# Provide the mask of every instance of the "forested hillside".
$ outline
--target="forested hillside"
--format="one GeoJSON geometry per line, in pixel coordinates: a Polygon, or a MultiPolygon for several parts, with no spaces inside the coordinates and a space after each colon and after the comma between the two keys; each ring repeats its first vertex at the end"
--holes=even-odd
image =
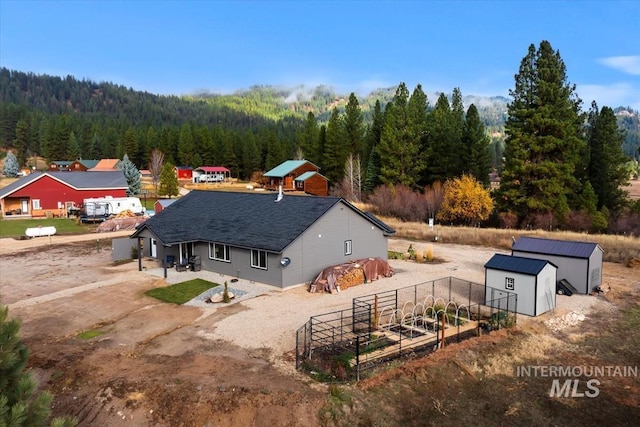
{"type": "MultiPolygon", "coordinates": [[[[147,168],[153,150],[163,153],[166,165],[225,165],[235,177],[246,179],[272,168],[285,160],[305,158],[319,166],[336,193],[357,201],[366,193],[381,206],[396,205],[425,217],[440,213],[440,220],[469,223],[487,219],[486,214],[469,216],[469,210],[450,206],[447,216],[441,210],[443,182],[445,193],[455,191],[451,185],[466,185],[462,175],[472,178],[461,203],[475,193],[480,201],[483,191],[472,190],[475,181],[487,190],[492,169],[502,176],[501,192],[494,195],[494,220],[509,226],[527,226],[538,222],[576,224],[575,214],[584,218],[585,229],[607,229],[607,210],[617,212],[625,206],[624,193],[620,189],[636,166],[629,159],[638,157],[640,122],[638,112],[592,104],[590,111],[583,111],[578,95],[551,76],[543,77],[559,90],[560,98],[548,97],[548,106],[558,102],[559,117],[528,103],[528,95],[516,80],[516,89],[510,92],[513,102],[503,97],[480,97],[462,94],[458,87],[449,94],[425,92],[419,83],[411,93],[403,82],[393,88],[381,88],[363,97],[337,94],[328,86],[283,88],[258,86],[227,95],[203,93],[186,96],[159,96],[113,84],[12,71],[2,67],[0,71],[0,153],[15,152],[19,166],[32,166],[34,156],[55,160],[122,158],[126,154],[139,169],[147,168]],[[557,132],[538,141],[540,132],[547,133],[526,118],[532,115],[547,115],[540,123],[566,117],[564,123],[557,123],[557,132]],[[528,158],[534,149],[548,152],[541,157],[528,158]],[[534,142],[541,147],[525,148],[534,142]],[[572,106],[565,112],[560,105],[572,106]]],[[[563,62],[549,53],[551,48],[545,41],[537,54],[562,72],[563,62]]],[[[485,199],[480,210],[491,212],[492,202],[485,199]]],[[[515,77],[528,78],[530,70],[515,77]]]]}

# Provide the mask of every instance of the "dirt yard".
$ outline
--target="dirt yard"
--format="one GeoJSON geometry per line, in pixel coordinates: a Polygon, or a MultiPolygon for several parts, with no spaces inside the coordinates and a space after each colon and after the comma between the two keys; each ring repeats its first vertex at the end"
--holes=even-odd
{"type": "MultiPolygon", "coordinates": [[[[441,244],[432,244],[433,254],[441,263],[425,264],[392,260],[395,276],[333,294],[310,294],[302,287],[283,292],[256,284],[237,283],[252,291],[230,304],[207,307],[168,305],[144,295],[146,290],[198,276],[220,283],[229,279],[204,272],[179,273],[170,269],[166,280],[154,260],[143,260],[144,271],[139,272],[137,262],[115,265],[111,262],[110,239],[130,232],[79,236],[41,238],[24,241],[0,239],[0,302],[9,306],[10,315],[22,320],[21,335],[31,350],[29,365],[42,387],[55,393],[54,414],[74,414],[83,426],[180,426],[204,425],[227,426],[322,426],[318,414],[327,402],[328,388],[295,371],[295,331],[313,315],[348,308],[353,297],[451,276],[484,283],[484,263],[495,253],[495,249],[441,244]]],[[[611,287],[610,297],[640,285],[640,270],[606,262],[604,269],[604,284],[611,287]]],[[[523,324],[541,325],[544,320],[578,310],[586,314],[603,300],[600,296],[559,297],[557,312],[534,320],[522,319],[523,324]]],[[[393,238],[389,249],[404,252],[411,242],[393,238]]],[[[414,248],[424,251],[430,244],[413,242],[414,248]]]]}

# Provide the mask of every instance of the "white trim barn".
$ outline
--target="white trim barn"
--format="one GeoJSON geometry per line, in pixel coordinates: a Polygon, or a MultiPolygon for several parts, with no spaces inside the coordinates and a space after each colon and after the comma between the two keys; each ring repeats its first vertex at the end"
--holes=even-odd
{"type": "Polygon", "coordinates": [[[602,267],[604,250],[596,243],[558,240],[529,237],[521,237],[512,245],[512,255],[531,258],[548,260],[558,267],[557,280],[566,279],[580,294],[588,294],[602,285],[602,267]]]}
{"type": "Polygon", "coordinates": [[[485,298],[486,304],[498,308],[505,308],[496,300],[511,294],[517,294],[517,303],[516,312],[531,316],[537,316],[555,308],[556,300],[556,277],[557,267],[549,261],[501,254],[495,254],[485,265],[485,298]]]}

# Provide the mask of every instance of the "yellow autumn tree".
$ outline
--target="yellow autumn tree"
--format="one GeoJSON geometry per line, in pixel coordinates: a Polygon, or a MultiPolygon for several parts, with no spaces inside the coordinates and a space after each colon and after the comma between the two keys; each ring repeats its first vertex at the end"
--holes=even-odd
{"type": "Polygon", "coordinates": [[[464,174],[462,177],[446,181],[444,185],[443,194],[443,200],[436,219],[442,222],[450,222],[458,224],[474,225],[479,222],[487,219],[493,210],[494,204],[488,190],[483,187],[475,178],[464,174]]]}

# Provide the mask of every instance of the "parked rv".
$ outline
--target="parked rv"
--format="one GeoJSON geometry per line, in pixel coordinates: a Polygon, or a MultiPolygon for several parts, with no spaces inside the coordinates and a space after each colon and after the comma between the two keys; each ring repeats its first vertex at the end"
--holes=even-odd
{"type": "Polygon", "coordinates": [[[83,208],[83,214],[80,218],[82,222],[103,221],[113,215],[117,215],[122,212],[128,210],[137,215],[143,215],[145,211],[139,198],[135,197],[128,197],[120,198],[106,197],[104,198],[90,198],[84,199],[83,208]]]}

